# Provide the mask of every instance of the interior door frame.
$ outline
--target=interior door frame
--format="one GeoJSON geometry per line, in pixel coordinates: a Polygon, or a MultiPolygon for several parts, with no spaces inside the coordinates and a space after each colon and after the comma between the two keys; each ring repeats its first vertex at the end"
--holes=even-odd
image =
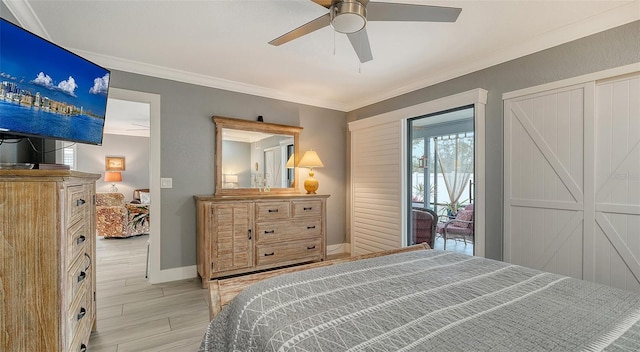
{"type": "Polygon", "coordinates": [[[149,167],[150,173],[149,177],[150,187],[150,191],[153,196],[153,200],[149,206],[149,213],[153,214],[150,218],[149,243],[148,274],[148,279],[151,284],[170,281],[171,278],[164,274],[161,268],[161,190],[160,184],[161,172],[160,163],[161,159],[160,108],[160,95],[156,94],[122,89],[110,87],[109,92],[109,98],[149,104],[150,110],[149,167]]]}

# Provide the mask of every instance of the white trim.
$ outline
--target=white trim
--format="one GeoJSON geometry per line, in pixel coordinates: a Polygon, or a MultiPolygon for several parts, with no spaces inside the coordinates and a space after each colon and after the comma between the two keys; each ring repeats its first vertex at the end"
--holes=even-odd
{"type": "MultiPolygon", "coordinates": [[[[469,105],[474,105],[475,164],[476,200],[474,207],[475,213],[475,256],[484,257],[486,244],[485,233],[485,204],[486,198],[485,185],[485,107],[487,100],[488,90],[478,88],[472,90],[392,111],[364,119],[347,123],[351,132],[390,122],[397,121],[403,124],[402,128],[403,150],[401,157],[402,163],[403,185],[400,191],[403,196],[403,233],[406,233],[407,220],[406,211],[407,202],[406,181],[406,158],[404,154],[406,147],[406,125],[407,119],[469,105]]],[[[351,229],[354,225],[353,208],[353,185],[351,185],[350,201],[351,207],[351,229]]],[[[352,147],[351,170],[355,167],[352,147]]],[[[352,146],[357,135],[352,134],[352,146]]],[[[403,239],[403,244],[406,244],[406,239],[403,239]]]]}
{"type": "Polygon", "coordinates": [[[161,115],[160,111],[161,105],[161,96],[156,94],[127,90],[116,88],[109,88],[109,98],[132,101],[142,103],[146,103],[150,105],[150,137],[149,141],[150,159],[150,191],[154,196],[154,200],[150,205],[150,213],[152,214],[150,222],[150,231],[149,240],[150,244],[149,273],[149,282],[153,284],[158,283],[195,277],[195,265],[191,271],[189,267],[161,270],[161,197],[162,193],[160,188],[161,168],[161,115]]]}
{"type": "Polygon", "coordinates": [[[562,80],[509,92],[504,93],[502,99],[504,100],[541,93],[547,91],[558,89],[563,89],[575,85],[581,85],[590,82],[633,73],[640,72],[640,62],[632,64],[618,67],[610,69],[587,74],[562,80]]]}
{"type": "Polygon", "coordinates": [[[20,26],[50,41],[51,41],[51,37],[27,1],[19,1],[1,0],[7,7],[18,22],[20,26]]]}
{"type": "Polygon", "coordinates": [[[306,96],[300,96],[282,91],[250,84],[227,80],[223,79],[166,67],[96,53],[72,48],[67,49],[81,56],[102,66],[117,70],[187,83],[207,87],[246,94],[286,101],[341,111],[348,111],[346,105],[337,102],[321,100],[306,96]]]}
{"type": "Polygon", "coordinates": [[[521,44],[512,46],[485,56],[471,56],[468,62],[456,62],[450,67],[441,68],[437,73],[431,73],[425,78],[395,89],[391,89],[380,94],[370,96],[364,99],[358,100],[347,106],[347,111],[351,111],[356,109],[440,83],[475,72],[556,46],[636,21],[640,19],[640,11],[638,11],[638,1],[632,1],[609,11],[573,24],[547,32],[537,37],[525,41],[521,44]]]}
{"type": "MultiPolygon", "coordinates": [[[[269,88],[252,85],[150,64],[71,48],[66,48],[103,66],[118,70],[215,88],[242,93],[347,112],[458,77],[556,46],[635,21],[640,19],[637,1],[631,1],[609,11],[545,33],[521,44],[500,50],[483,57],[474,56],[467,62],[456,62],[450,67],[440,68],[436,74],[431,73],[425,78],[373,95],[347,102],[321,100],[269,88]]],[[[23,27],[50,40],[50,36],[26,0],[20,1],[2,0],[23,27]]]]}
{"type": "Polygon", "coordinates": [[[339,243],[341,244],[328,245],[327,248],[327,255],[333,255],[337,254],[350,253],[351,251],[351,247],[350,243],[339,243]]]}
{"type": "Polygon", "coordinates": [[[411,118],[419,116],[438,112],[463,106],[477,103],[486,104],[487,96],[487,91],[479,88],[430,101],[411,106],[363,119],[354,121],[349,123],[349,130],[353,131],[393,121],[411,118]]]}

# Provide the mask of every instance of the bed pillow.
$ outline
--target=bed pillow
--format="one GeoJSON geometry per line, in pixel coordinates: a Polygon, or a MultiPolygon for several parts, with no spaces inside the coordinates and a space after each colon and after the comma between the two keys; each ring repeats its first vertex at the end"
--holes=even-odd
{"type": "Polygon", "coordinates": [[[140,192],[140,203],[143,204],[150,204],[150,193],[146,192],[140,192]]]}
{"type": "Polygon", "coordinates": [[[457,220],[468,221],[472,221],[471,220],[473,216],[473,211],[471,210],[461,210],[457,213],[456,217],[452,223],[452,225],[458,227],[463,228],[467,228],[469,227],[469,223],[462,222],[460,221],[455,221],[457,220]]]}

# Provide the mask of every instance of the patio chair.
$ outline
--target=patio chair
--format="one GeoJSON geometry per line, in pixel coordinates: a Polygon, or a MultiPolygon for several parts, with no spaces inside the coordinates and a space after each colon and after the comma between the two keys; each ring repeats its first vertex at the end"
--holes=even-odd
{"type": "Polygon", "coordinates": [[[466,246],[467,242],[474,243],[474,208],[473,204],[471,204],[458,211],[455,218],[444,222],[439,222],[435,231],[443,237],[444,245],[444,250],[446,250],[447,240],[450,239],[458,240],[462,239],[466,246]]]}
{"type": "Polygon", "coordinates": [[[412,208],[412,236],[413,244],[426,243],[432,248],[434,247],[434,243],[436,231],[437,215],[434,210],[423,208],[412,208]]]}

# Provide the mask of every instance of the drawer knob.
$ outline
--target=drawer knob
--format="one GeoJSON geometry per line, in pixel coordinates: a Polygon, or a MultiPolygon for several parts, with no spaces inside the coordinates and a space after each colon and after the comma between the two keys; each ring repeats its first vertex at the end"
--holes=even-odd
{"type": "Polygon", "coordinates": [[[264,234],[274,234],[275,232],[275,230],[266,230],[265,229],[264,234]]]}
{"type": "Polygon", "coordinates": [[[76,241],[76,244],[79,245],[85,241],[86,239],[87,238],[83,235],[82,235],[78,237],[76,241]]]}
{"type": "Polygon", "coordinates": [[[85,204],[87,202],[83,199],[81,198],[76,201],[76,206],[81,206],[85,204]]]}
{"type": "Polygon", "coordinates": [[[304,212],[305,211],[308,211],[314,209],[311,207],[303,207],[304,212]]]}
{"type": "Polygon", "coordinates": [[[83,281],[86,277],[86,272],[82,271],[81,271],[77,278],[77,281],[78,283],[83,281]]]}
{"type": "Polygon", "coordinates": [[[85,352],[87,350],[87,346],[83,343],[81,343],[79,350],[81,352],[85,352]]]}
{"type": "Polygon", "coordinates": [[[279,209],[268,209],[268,212],[271,213],[277,213],[279,209]]]}
{"type": "Polygon", "coordinates": [[[307,229],[314,229],[317,227],[314,225],[312,226],[307,226],[307,229]]]}
{"type": "Polygon", "coordinates": [[[275,253],[276,252],[273,252],[269,253],[265,253],[264,255],[265,257],[269,256],[273,256],[275,253]]]}
{"type": "Polygon", "coordinates": [[[315,244],[314,246],[307,246],[307,250],[311,250],[316,248],[315,244]]]}
{"type": "Polygon", "coordinates": [[[83,307],[81,307],[80,311],[77,315],[77,321],[79,321],[85,316],[87,312],[85,308],[83,307]]]}

